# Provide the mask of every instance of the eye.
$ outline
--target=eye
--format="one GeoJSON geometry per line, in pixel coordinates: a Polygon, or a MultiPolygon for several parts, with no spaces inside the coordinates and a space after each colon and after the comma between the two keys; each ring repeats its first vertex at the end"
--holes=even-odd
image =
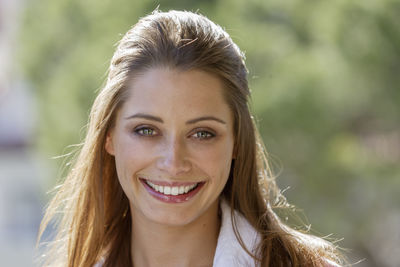
{"type": "Polygon", "coordinates": [[[142,136],[146,136],[151,137],[157,135],[157,131],[152,128],[148,127],[141,127],[134,130],[134,132],[138,135],[142,136]]]}
{"type": "Polygon", "coordinates": [[[198,131],[191,136],[197,139],[204,140],[210,139],[216,136],[212,133],[208,131],[202,130],[200,131],[198,131]]]}

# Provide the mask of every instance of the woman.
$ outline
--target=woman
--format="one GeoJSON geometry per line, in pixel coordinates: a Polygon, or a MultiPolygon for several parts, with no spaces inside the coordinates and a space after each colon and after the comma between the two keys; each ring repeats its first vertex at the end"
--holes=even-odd
{"type": "Polygon", "coordinates": [[[123,37],[112,59],[106,84],[97,97],[92,108],[87,136],[73,167],[49,206],[41,226],[41,234],[58,212],[62,212],[58,235],[47,257],[47,264],[51,266],[184,266],[334,266],[342,260],[333,245],[319,238],[296,231],[284,225],[274,213],[273,208],[288,206],[280,192],[268,167],[265,151],[248,107],[249,91],[243,54],[224,30],[203,16],[188,12],[171,11],[166,13],[156,11],[142,19],[123,37]]]}

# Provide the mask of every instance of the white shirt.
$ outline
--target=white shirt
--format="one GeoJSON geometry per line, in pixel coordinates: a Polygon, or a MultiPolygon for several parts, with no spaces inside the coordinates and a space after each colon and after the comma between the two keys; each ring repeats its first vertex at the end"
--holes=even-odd
{"type": "MultiPolygon", "coordinates": [[[[251,267],[255,265],[254,260],[241,246],[235,235],[231,219],[231,209],[226,200],[222,199],[220,205],[222,215],[221,222],[221,226],[214,258],[213,263],[213,267],[251,267]]],[[[237,229],[243,242],[249,251],[253,253],[260,239],[258,234],[256,231],[247,221],[242,215],[235,211],[234,214],[236,221],[237,229]]],[[[96,267],[102,267],[103,261],[101,260],[93,266],[96,267]]]]}
{"type": "MultiPolygon", "coordinates": [[[[213,263],[213,267],[237,267],[254,266],[255,264],[254,260],[241,246],[235,235],[231,219],[231,209],[225,200],[221,200],[220,206],[222,211],[221,226],[213,263]]],[[[260,236],[252,226],[247,221],[242,215],[235,211],[234,212],[234,217],[235,215],[237,229],[243,242],[246,246],[248,250],[254,254],[256,248],[260,240],[260,236]]]]}

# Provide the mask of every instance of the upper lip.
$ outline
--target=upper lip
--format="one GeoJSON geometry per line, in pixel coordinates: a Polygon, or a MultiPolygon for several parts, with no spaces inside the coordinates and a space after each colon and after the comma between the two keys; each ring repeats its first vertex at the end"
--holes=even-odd
{"type": "Polygon", "coordinates": [[[138,178],[145,181],[148,181],[156,185],[163,186],[172,186],[170,187],[179,186],[189,186],[195,184],[197,184],[202,182],[204,181],[192,182],[188,182],[164,181],[160,181],[148,179],[141,177],[138,178]]]}

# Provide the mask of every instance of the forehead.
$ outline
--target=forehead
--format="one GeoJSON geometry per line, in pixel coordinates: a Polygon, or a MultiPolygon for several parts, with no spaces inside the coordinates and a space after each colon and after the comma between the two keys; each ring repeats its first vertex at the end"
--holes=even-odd
{"type": "Polygon", "coordinates": [[[183,71],[166,68],[153,68],[139,75],[129,83],[128,88],[129,91],[127,100],[123,106],[122,113],[142,112],[155,113],[160,116],[170,116],[190,117],[204,115],[213,115],[217,114],[226,118],[231,118],[231,112],[224,96],[224,86],[221,80],[216,76],[200,70],[195,70],[183,71]]]}

